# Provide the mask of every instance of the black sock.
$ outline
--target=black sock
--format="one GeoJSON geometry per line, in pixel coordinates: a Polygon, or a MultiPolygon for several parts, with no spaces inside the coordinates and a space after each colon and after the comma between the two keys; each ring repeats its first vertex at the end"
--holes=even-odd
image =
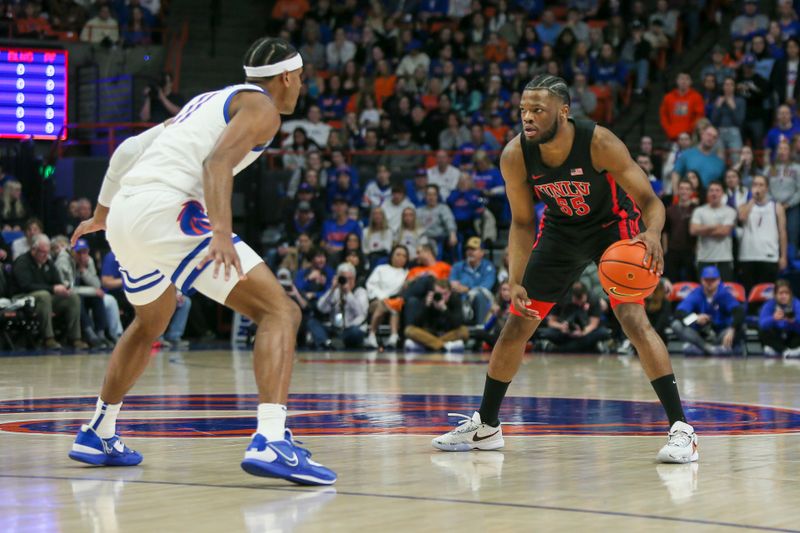
{"type": "Polygon", "coordinates": [[[503,382],[493,379],[487,374],[485,383],[485,387],[479,412],[482,422],[494,427],[499,426],[499,410],[507,390],[510,382],[503,382]]]}
{"type": "Polygon", "coordinates": [[[677,421],[687,422],[686,420],[682,406],[679,393],[674,374],[669,374],[652,381],[651,383],[668,417],[669,421],[670,427],[677,421]]]}

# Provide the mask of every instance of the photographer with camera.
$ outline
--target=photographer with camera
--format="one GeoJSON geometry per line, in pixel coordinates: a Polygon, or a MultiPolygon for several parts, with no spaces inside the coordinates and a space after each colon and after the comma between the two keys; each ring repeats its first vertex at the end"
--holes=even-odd
{"type": "Polygon", "coordinates": [[[145,98],[140,113],[140,117],[143,122],[161,123],[174,116],[178,113],[186,102],[184,97],[179,93],[173,91],[173,80],[171,74],[165,72],[161,74],[160,78],[157,83],[152,83],[147,86],[144,91],[145,98]]]}
{"type": "Polygon", "coordinates": [[[602,353],[607,352],[606,342],[611,336],[609,329],[602,325],[601,319],[602,313],[599,301],[582,282],[578,281],[572,285],[568,298],[553,308],[546,320],[547,327],[539,329],[536,333],[536,337],[541,340],[542,350],[548,352],[577,353],[602,353]]]}
{"type": "Polygon", "coordinates": [[[424,302],[424,307],[412,324],[405,327],[405,351],[416,351],[421,350],[425,347],[435,351],[464,351],[464,341],[469,338],[469,330],[464,324],[463,314],[460,295],[454,293],[451,288],[450,281],[446,279],[437,279],[433,284],[432,290],[427,293],[424,302]]]}
{"type": "Polygon", "coordinates": [[[794,297],[790,283],[786,280],[780,279],[775,284],[774,299],[766,302],[760,310],[759,323],[759,337],[764,347],[764,354],[769,356],[782,355],[786,357],[800,357],[800,323],[797,319],[797,315],[800,311],[800,300],[794,297]]]}
{"type": "Polygon", "coordinates": [[[323,324],[321,320],[316,317],[310,317],[307,322],[307,327],[313,337],[313,344],[315,348],[335,349],[346,348],[361,348],[365,335],[365,325],[369,306],[366,288],[356,286],[356,270],[352,264],[346,262],[339,265],[336,271],[336,275],[330,288],[319,299],[317,303],[317,309],[330,320],[328,325],[323,324]]]}
{"type": "Polygon", "coordinates": [[[744,307],[722,283],[719,269],[713,265],[704,267],[701,273],[702,286],[695,289],[677,306],[672,327],[673,331],[684,343],[683,350],[686,355],[716,355],[733,353],[735,342],[741,338],[744,315],[744,307]]]}

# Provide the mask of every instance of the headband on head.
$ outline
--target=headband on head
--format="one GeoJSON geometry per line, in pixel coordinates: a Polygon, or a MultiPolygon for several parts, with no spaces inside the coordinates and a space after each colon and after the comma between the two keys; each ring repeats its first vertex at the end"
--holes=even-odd
{"type": "Polygon", "coordinates": [[[244,70],[247,77],[260,78],[276,76],[286,71],[293,71],[302,67],[303,63],[301,55],[299,53],[294,56],[283,61],[273,64],[254,67],[255,66],[243,66],[244,70]]]}

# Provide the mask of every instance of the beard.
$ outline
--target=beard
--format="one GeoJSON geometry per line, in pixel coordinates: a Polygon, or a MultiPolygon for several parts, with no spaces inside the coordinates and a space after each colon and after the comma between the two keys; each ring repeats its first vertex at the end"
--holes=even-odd
{"type": "Polygon", "coordinates": [[[553,122],[552,126],[546,130],[540,130],[540,134],[536,138],[532,139],[525,138],[527,142],[534,145],[544,144],[549,142],[554,139],[558,132],[559,128],[559,120],[557,116],[553,122]]]}

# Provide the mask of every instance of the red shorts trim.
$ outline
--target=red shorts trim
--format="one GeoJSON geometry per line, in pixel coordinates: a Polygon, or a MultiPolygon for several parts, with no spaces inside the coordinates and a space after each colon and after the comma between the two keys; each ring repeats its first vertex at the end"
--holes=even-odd
{"type": "Polygon", "coordinates": [[[612,310],[616,308],[619,305],[625,303],[631,303],[644,306],[645,302],[643,298],[635,301],[630,302],[624,302],[609,294],[610,305],[612,310]]]}
{"type": "MultiPolygon", "coordinates": [[[[537,311],[539,315],[542,321],[548,315],[552,308],[556,304],[553,302],[546,302],[535,300],[531,300],[531,303],[526,307],[531,310],[537,311]]],[[[522,316],[520,312],[516,310],[513,303],[511,303],[509,311],[513,314],[517,316],[522,316]]]]}

